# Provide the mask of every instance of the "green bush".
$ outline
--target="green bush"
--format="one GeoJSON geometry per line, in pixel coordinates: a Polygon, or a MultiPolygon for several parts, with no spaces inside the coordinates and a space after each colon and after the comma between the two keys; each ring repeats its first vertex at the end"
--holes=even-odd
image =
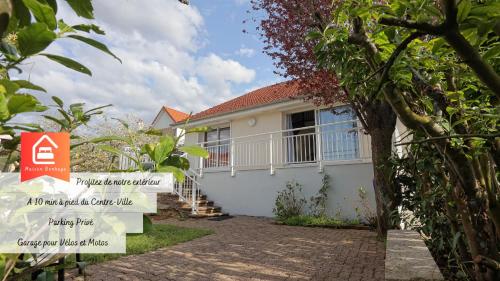
{"type": "Polygon", "coordinates": [[[275,202],[275,207],[272,212],[280,219],[285,219],[290,217],[302,215],[307,202],[302,193],[302,187],[298,182],[293,181],[291,182],[287,182],[285,189],[279,192],[275,202]]]}
{"type": "Polygon", "coordinates": [[[315,217],[322,217],[327,216],[327,208],[328,190],[330,187],[330,179],[329,175],[325,173],[322,179],[322,185],[320,189],[316,195],[311,197],[310,199],[309,208],[310,214],[315,217]]]}
{"type": "Polygon", "coordinates": [[[284,224],[292,226],[306,226],[329,227],[341,227],[351,225],[358,225],[360,222],[357,220],[347,221],[335,218],[324,216],[318,217],[306,215],[300,215],[298,216],[294,216],[280,220],[284,224]]]}

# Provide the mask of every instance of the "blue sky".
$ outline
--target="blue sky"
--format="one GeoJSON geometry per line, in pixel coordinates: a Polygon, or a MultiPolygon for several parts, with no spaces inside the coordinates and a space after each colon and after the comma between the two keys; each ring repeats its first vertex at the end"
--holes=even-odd
{"type": "MultiPolygon", "coordinates": [[[[247,11],[250,7],[250,0],[191,0],[190,6],[181,5],[177,0],[94,0],[96,23],[106,31],[106,36],[92,36],[108,45],[111,50],[123,60],[122,64],[104,53],[70,39],[63,39],[51,45],[46,52],[66,55],[86,65],[94,73],[91,77],[66,69],[42,57],[35,58],[26,64],[21,78],[28,79],[46,88],[50,93],[41,100],[50,104],[49,95],[59,96],[69,103],[84,102],[91,106],[114,104],[108,114],[116,116],[133,115],[150,122],[163,104],[187,112],[197,112],[254,89],[281,81],[281,77],[274,75],[272,60],[262,53],[262,45],[253,26],[248,23],[243,25],[242,20],[250,17],[247,11]],[[251,33],[242,33],[245,28],[251,33]]],[[[63,1],[58,1],[60,5],[58,15],[71,25],[86,22],[72,13],[63,1]]]]}
{"type": "Polygon", "coordinates": [[[263,46],[255,29],[255,24],[250,20],[243,24],[243,19],[249,19],[253,16],[258,16],[251,8],[249,0],[192,0],[191,4],[197,7],[206,20],[206,25],[208,40],[206,47],[202,52],[214,52],[226,58],[231,58],[256,71],[256,79],[249,85],[239,85],[234,88],[236,92],[245,92],[254,88],[274,83],[283,79],[273,73],[274,67],[270,57],[262,53],[263,46]],[[242,33],[244,28],[248,33],[242,33]],[[247,11],[251,11],[250,15],[247,11]]]}

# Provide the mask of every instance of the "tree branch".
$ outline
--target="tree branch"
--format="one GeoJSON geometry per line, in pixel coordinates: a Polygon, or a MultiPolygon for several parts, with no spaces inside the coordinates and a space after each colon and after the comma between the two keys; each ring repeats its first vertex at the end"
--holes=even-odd
{"type": "Polygon", "coordinates": [[[500,137],[500,133],[495,133],[497,134],[458,134],[442,136],[429,138],[422,140],[399,143],[395,144],[395,146],[399,146],[413,144],[419,144],[423,143],[436,141],[439,140],[457,138],[463,138],[465,139],[470,138],[474,138],[493,139],[499,137],[500,137]]]}
{"type": "Polygon", "coordinates": [[[500,270],[500,263],[496,261],[495,260],[481,255],[477,255],[474,259],[474,262],[482,264],[496,271],[500,270]]]}
{"type": "Polygon", "coordinates": [[[475,73],[478,78],[500,99],[500,77],[495,71],[491,65],[485,62],[479,53],[467,40],[458,30],[450,30],[445,33],[444,38],[456,52],[459,56],[475,73]]]}
{"type": "Polygon", "coordinates": [[[389,79],[389,72],[396,60],[399,56],[407,47],[412,41],[421,36],[426,35],[421,32],[415,32],[410,34],[407,38],[400,43],[391,55],[391,56],[388,60],[384,66],[384,70],[376,90],[369,95],[367,103],[371,103],[381,90],[383,86],[389,79]]]}
{"type": "Polygon", "coordinates": [[[404,28],[415,29],[426,34],[442,36],[458,55],[475,73],[478,78],[500,99],[500,75],[497,74],[491,65],[485,62],[479,53],[467,40],[460,32],[458,23],[457,22],[457,8],[455,0],[442,0],[442,3],[446,17],[444,23],[439,25],[435,25],[427,23],[417,22],[395,18],[382,17],[379,21],[380,24],[391,26],[406,27],[404,28]]]}
{"type": "Polygon", "coordinates": [[[404,28],[415,29],[421,32],[432,35],[442,35],[443,31],[443,26],[441,25],[435,25],[427,23],[421,22],[417,22],[406,20],[395,18],[393,18],[383,17],[379,19],[379,23],[384,25],[391,26],[406,27],[404,28]]]}

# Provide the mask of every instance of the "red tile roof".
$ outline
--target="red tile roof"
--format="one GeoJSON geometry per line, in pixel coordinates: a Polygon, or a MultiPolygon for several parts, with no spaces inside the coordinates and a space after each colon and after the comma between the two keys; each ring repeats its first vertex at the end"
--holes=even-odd
{"type": "Polygon", "coordinates": [[[176,110],[175,109],[164,106],[163,109],[170,117],[175,123],[180,122],[188,118],[189,116],[189,114],[176,110]]]}
{"type": "Polygon", "coordinates": [[[246,94],[213,107],[195,114],[191,118],[191,120],[198,120],[238,111],[242,110],[285,101],[295,99],[298,97],[302,96],[300,90],[298,80],[291,80],[289,81],[283,82],[255,90],[246,94]]]}

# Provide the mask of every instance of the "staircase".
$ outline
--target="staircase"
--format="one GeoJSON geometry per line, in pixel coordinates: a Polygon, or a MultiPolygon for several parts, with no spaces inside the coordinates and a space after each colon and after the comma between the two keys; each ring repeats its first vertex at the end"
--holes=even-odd
{"type": "Polygon", "coordinates": [[[195,210],[193,213],[191,199],[181,205],[181,210],[188,212],[190,212],[189,216],[197,218],[210,217],[214,217],[228,215],[223,213],[221,207],[215,206],[213,201],[208,201],[206,195],[201,194],[197,198],[195,202],[196,205],[195,210]]]}
{"type": "Polygon", "coordinates": [[[194,171],[190,170],[185,172],[185,181],[182,183],[175,183],[174,188],[174,194],[178,196],[178,200],[180,203],[180,211],[184,213],[188,213],[190,217],[198,218],[224,216],[228,214],[222,213],[222,208],[218,206],[215,206],[213,201],[208,200],[207,196],[201,192],[200,185],[197,180],[198,176],[194,171]]]}

